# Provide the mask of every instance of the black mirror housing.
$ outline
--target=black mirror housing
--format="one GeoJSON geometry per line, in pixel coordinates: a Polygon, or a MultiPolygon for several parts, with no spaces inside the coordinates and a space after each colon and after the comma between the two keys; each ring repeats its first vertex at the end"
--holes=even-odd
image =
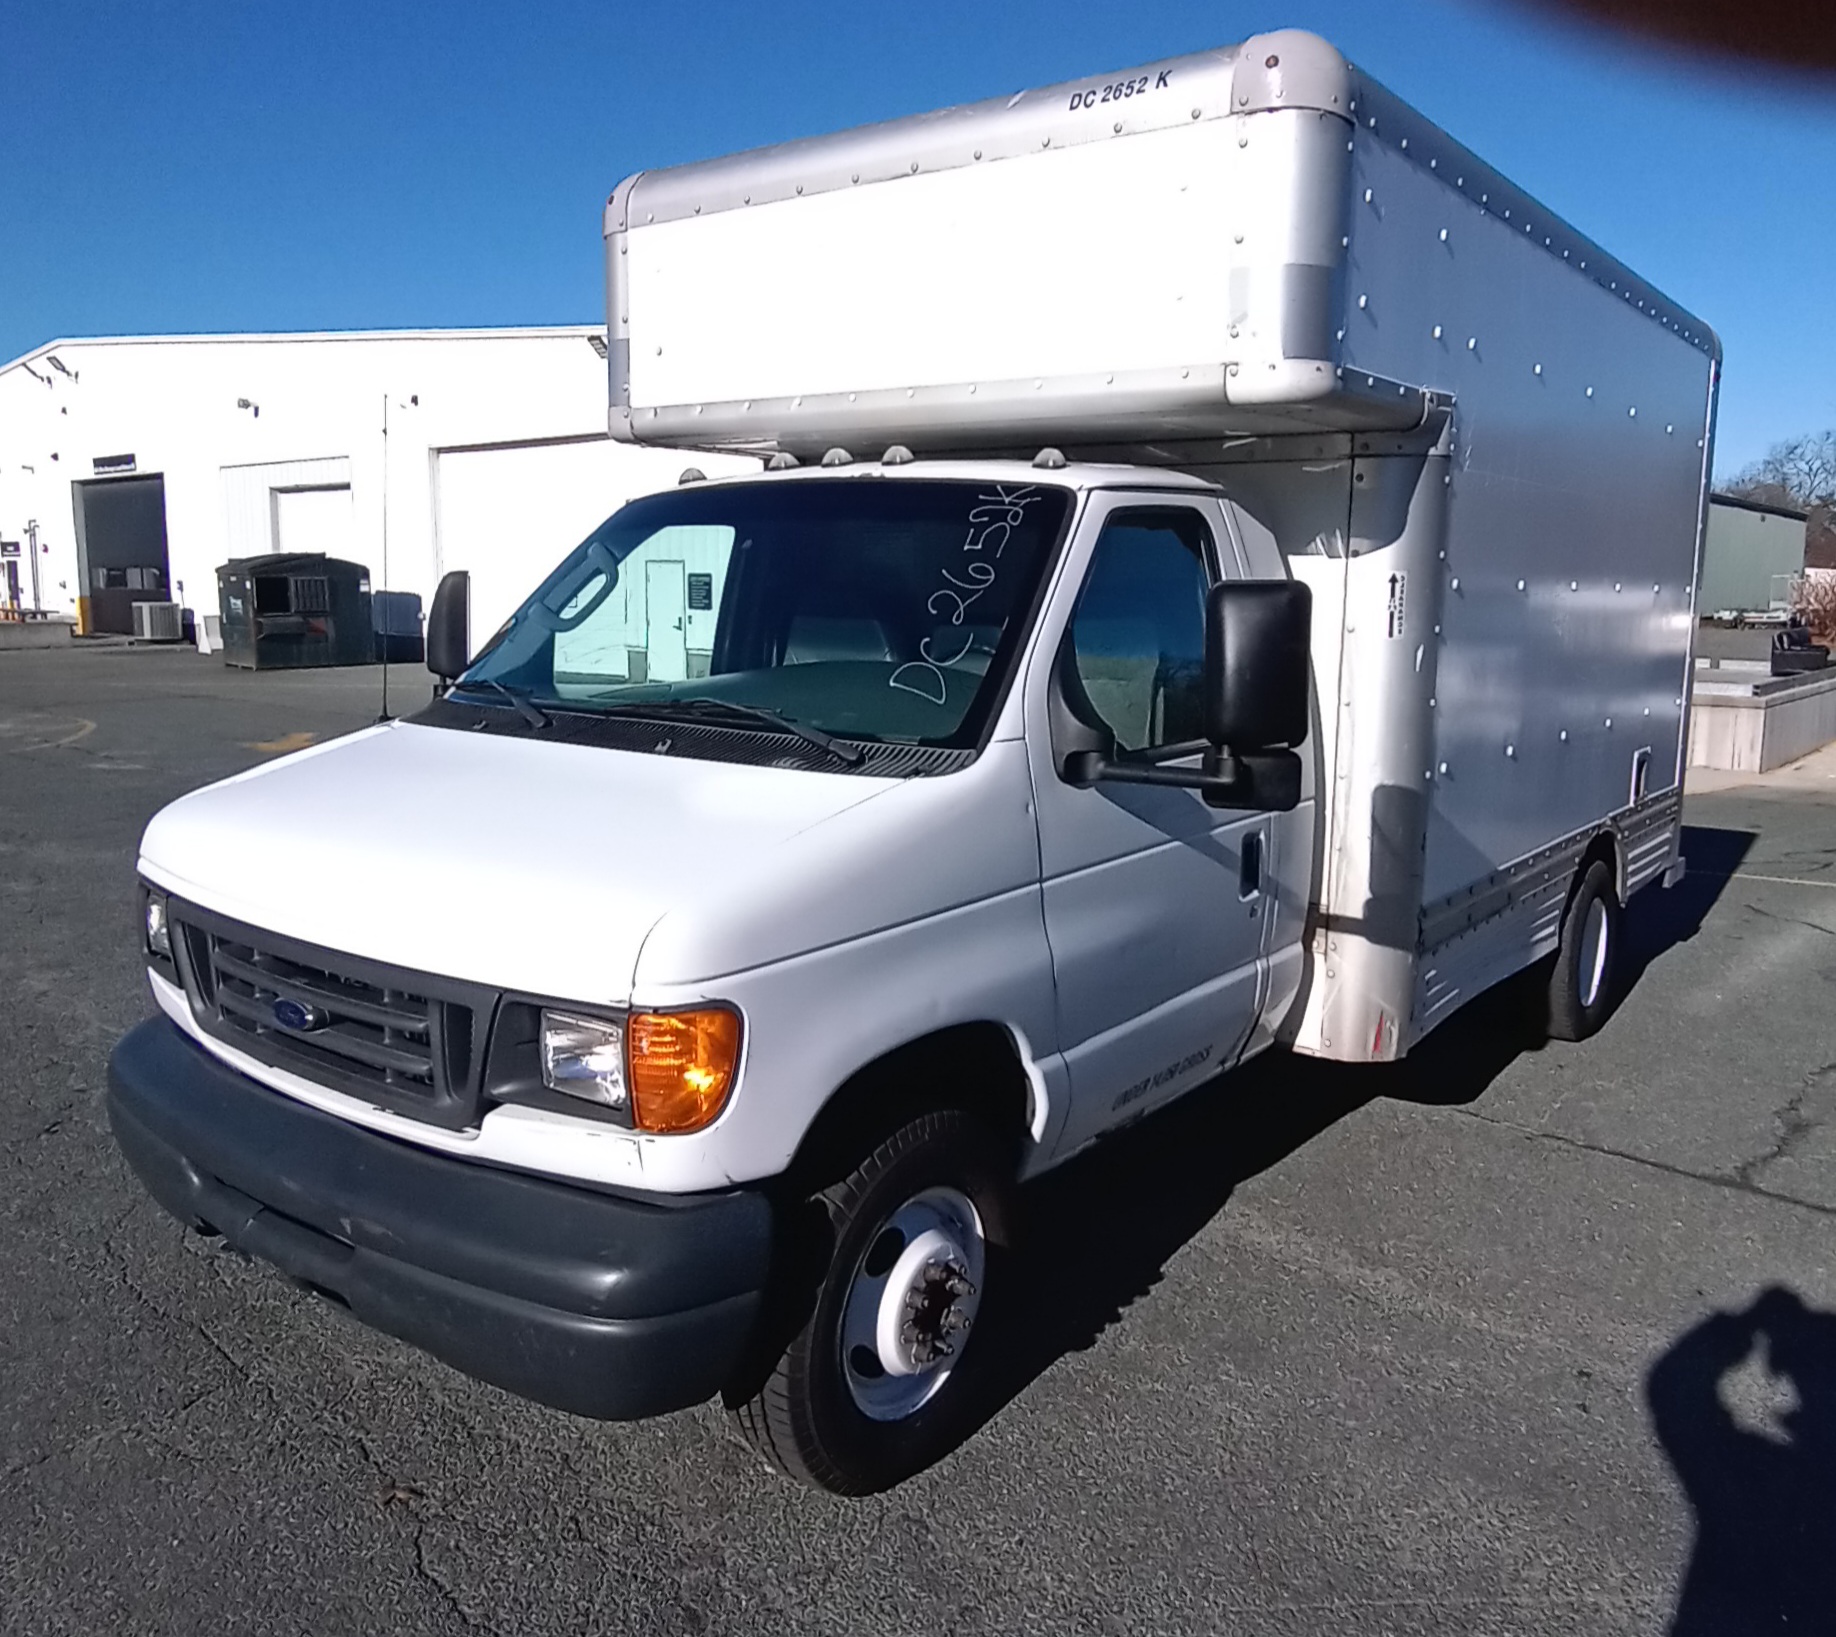
{"type": "Polygon", "coordinates": [[[1211,808],[1272,812],[1292,811],[1299,803],[1303,786],[1303,765],[1301,757],[1292,750],[1279,749],[1254,752],[1228,758],[1228,777],[1217,771],[1202,789],[1203,799],[1211,808]]]}
{"type": "Polygon", "coordinates": [[[1311,591],[1304,583],[1283,581],[1228,581],[1213,587],[1207,596],[1204,674],[1204,731],[1208,742],[1238,755],[1297,746],[1307,738],[1309,716],[1311,591]]]}
{"type": "Polygon", "coordinates": [[[443,576],[434,594],[427,623],[425,646],[427,667],[442,684],[449,684],[465,670],[470,658],[469,607],[469,574],[465,571],[452,571],[443,576]]]}

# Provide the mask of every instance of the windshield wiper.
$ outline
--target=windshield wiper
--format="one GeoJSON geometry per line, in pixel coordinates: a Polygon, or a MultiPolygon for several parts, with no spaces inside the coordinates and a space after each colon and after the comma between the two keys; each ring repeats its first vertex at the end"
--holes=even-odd
{"type": "Polygon", "coordinates": [[[854,746],[845,744],[822,730],[799,722],[768,708],[721,699],[693,697],[627,704],[609,704],[603,707],[610,713],[653,716],[667,719],[672,716],[702,716],[758,723],[801,740],[851,768],[860,766],[865,761],[865,752],[854,746]]]}
{"type": "Polygon", "coordinates": [[[537,730],[546,729],[550,724],[550,718],[533,704],[527,695],[512,689],[501,682],[491,678],[475,678],[461,681],[456,685],[462,690],[477,689],[492,689],[510,704],[530,727],[537,730]]]}

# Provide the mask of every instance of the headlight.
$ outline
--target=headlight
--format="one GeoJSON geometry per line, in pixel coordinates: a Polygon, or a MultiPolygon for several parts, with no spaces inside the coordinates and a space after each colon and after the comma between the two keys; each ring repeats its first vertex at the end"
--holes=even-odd
{"type": "Polygon", "coordinates": [[[714,1121],[725,1106],[736,1076],[742,1035],[739,1015],[723,1006],[675,1012],[637,1012],[622,1021],[544,1008],[540,1016],[540,1050],[543,1085],[550,1090],[618,1111],[638,1130],[666,1135],[699,1131],[714,1121]]]}
{"type": "Polygon", "coordinates": [[[543,1084],[551,1090],[622,1111],[629,1104],[624,1069],[624,1028],[619,1022],[544,1009],[541,1015],[540,1042],[543,1084]]]}
{"type": "Polygon", "coordinates": [[[148,953],[167,961],[173,958],[167,914],[167,903],[165,895],[148,890],[144,900],[144,936],[145,948],[148,953]]]}

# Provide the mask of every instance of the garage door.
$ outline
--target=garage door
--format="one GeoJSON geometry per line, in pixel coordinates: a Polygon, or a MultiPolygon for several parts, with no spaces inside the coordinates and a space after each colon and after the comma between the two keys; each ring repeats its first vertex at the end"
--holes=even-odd
{"type": "Polygon", "coordinates": [[[471,625],[474,647],[481,645],[569,551],[628,499],[674,486],[684,466],[694,464],[712,476],[758,468],[754,460],[640,448],[603,439],[442,451],[436,453],[437,549],[440,572],[464,569],[471,574],[471,625]]]}

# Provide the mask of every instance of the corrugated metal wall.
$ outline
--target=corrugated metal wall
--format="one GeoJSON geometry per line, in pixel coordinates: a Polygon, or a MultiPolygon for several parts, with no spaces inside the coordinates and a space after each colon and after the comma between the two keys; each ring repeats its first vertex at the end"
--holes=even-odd
{"type": "Polygon", "coordinates": [[[1772,603],[1775,578],[1802,574],[1805,560],[1805,523],[1801,520],[1711,501],[1707,526],[1698,610],[1706,616],[1725,611],[1753,612],[1768,609],[1772,603]]]}
{"type": "Polygon", "coordinates": [[[275,550],[273,491],[286,489],[348,487],[351,482],[351,460],[345,456],[223,467],[227,558],[239,558],[265,554],[275,550]]]}

